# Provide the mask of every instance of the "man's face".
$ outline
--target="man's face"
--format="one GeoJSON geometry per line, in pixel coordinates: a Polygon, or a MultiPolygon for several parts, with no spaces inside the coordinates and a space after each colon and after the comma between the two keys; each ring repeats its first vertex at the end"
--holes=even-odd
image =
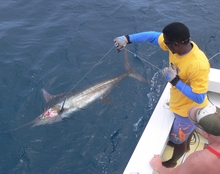
{"type": "Polygon", "coordinates": [[[165,35],[163,35],[164,39],[164,42],[169,49],[170,49],[173,54],[177,53],[176,52],[176,44],[178,44],[178,43],[173,41],[169,41],[165,35]]]}

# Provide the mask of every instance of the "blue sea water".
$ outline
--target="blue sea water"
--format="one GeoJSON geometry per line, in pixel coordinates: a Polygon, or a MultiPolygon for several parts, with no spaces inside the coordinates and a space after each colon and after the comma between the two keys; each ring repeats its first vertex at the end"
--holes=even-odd
{"type": "MultiPolygon", "coordinates": [[[[113,39],[117,36],[150,30],[161,31],[165,25],[171,22],[178,21],[185,23],[190,29],[192,38],[206,54],[210,58],[220,51],[220,27],[219,0],[208,1],[204,0],[180,1],[158,0],[151,1],[133,0],[100,1],[96,0],[89,1],[81,0],[70,1],[52,0],[45,1],[41,0],[35,1],[22,0],[18,1],[10,0],[1,2],[0,11],[0,103],[1,120],[0,125],[0,173],[15,174],[44,174],[48,173],[83,174],[122,174],[135,147],[166,84],[160,72],[162,68],[168,65],[167,54],[155,46],[146,43],[142,44],[132,44],[127,47],[133,54],[129,53],[130,65],[140,74],[151,81],[148,84],[129,77],[124,80],[110,93],[109,98],[111,105],[98,101],[83,110],[72,114],[70,118],[54,124],[35,127],[28,126],[12,131],[15,128],[31,121],[42,113],[45,106],[45,102],[41,94],[42,87],[52,94],[58,94],[64,92],[77,92],[102,81],[124,73],[123,52],[117,52],[113,46],[113,39]],[[147,61],[154,65],[149,65],[147,61]]],[[[210,61],[211,67],[220,69],[220,56],[218,55],[210,61]]]]}

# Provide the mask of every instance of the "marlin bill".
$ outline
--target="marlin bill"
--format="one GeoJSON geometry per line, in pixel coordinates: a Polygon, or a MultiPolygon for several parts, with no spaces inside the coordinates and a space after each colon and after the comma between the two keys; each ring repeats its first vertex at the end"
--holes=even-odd
{"type": "Polygon", "coordinates": [[[125,60],[125,66],[126,72],[123,74],[114,78],[101,82],[87,89],[76,94],[70,95],[72,94],[64,95],[51,95],[44,89],[42,89],[43,96],[47,103],[51,106],[38,117],[31,122],[28,123],[22,126],[20,127],[22,127],[29,124],[33,124],[33,126],[35,126],[49,124],[60,121],[64,118],[69,116],[70,114],[82,109],[96,101],[100,99],[101,100],[107,101],[107,97],[108,95],[115,86],[126,77],[129,76],[137,79],[144,82],[149,82],[144,78],[142,77],[133,70],[129,64],[127,52],[125,50],[124,62],[125,60]]]}

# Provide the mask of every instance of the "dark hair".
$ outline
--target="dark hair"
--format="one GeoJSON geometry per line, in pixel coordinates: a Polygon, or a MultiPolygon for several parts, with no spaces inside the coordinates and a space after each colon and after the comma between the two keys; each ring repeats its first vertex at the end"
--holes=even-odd
{"type": "Polygon", "coordinates": [[[189,30],[185,25],[179,22],[174,22],[170,24],[169,24],[164,28],[162,32],[163,32],[163,33],[169,41],[176,41],[180,42],[184,44],[184,43],[188,43],[189,39],[190,39],[190,35],[189,30]]]}

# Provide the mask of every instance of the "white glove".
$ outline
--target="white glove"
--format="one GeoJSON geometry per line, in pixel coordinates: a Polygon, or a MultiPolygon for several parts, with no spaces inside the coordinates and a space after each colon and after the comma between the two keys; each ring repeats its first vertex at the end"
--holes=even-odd
{"type": "Polygon", "coordinates": [[[170,65],[172,66],[167,67],[162,70],[162,74],[167,81],[170,82],[174,87],[180,79],[178,75],[178,70],[174,65],[170,65]]]}
{"type": "Polygon", "coordinates": [[[115,46],[117,50],[122,50],[128,43],[128,39],[124,36],[119,36],[121,37],[116,37],[114,40],[115,46]]]}

